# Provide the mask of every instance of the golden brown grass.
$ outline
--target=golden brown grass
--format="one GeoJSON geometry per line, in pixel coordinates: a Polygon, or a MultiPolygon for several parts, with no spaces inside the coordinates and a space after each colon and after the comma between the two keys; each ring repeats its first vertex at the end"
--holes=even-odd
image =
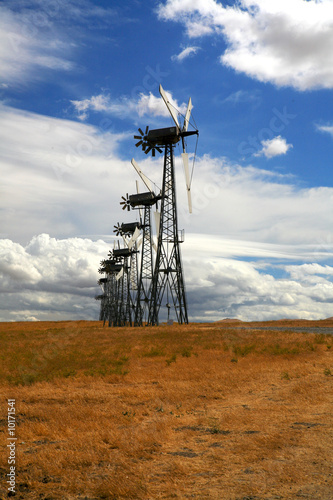
{"type": "MultiPolygon", "coordinates": [[[[0,498],[7,498],[6,475],[8,471],[6,440],[7,398],[15,398],[17,415],[17,466],[16,498],[29,500],[158,499],[185,498],[238,500],[249,499],[333,499],[332,471],[333,336],[323,334],[260,330],[255,327],[281,326],[286,328],[301,326],[299,322],[193,324],[186,326],[163,326],[151,328],[104,328],[97,322],[0,323],[1,360],[0,375],[2,400],[1,429],[0,498]]],[[[333,327],[331,321],[315,323],[321,326],[333,327]]],[[[312,322],[306,322],[308,328],[316,325],[312,322]]]]}

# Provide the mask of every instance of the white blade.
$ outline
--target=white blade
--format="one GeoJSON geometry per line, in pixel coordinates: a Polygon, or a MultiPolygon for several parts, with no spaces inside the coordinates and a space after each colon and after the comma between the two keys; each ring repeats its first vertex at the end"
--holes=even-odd
{"type": "Polygon", "coordinates": [[[141,170],[137,163],[136,163],[134,159],[132,159],[131,162],[133,166],[144,183],[150,192],[152,192],[152,186],[150,181],[144,174],[141,170]]]}
{"type": "Polygon", "coordinates": [[[140,230],[137,226],[133,235],[133,238],[134,242],[137,240],[140,235],[140,230]]]}
{"type": "Polygon", "coordinates": [[[188,189],[187,192],[188,201],[189,213],[192,214],[192,206],[191,191],[192,190],[188,189]]]}
{"type": "Polygon", "coordinates": [[[124,268],[122,268],[116,276],[116,281],[118,281],[120,280],[124,273],[124,268]]]}
{"type": "Polygon", "coordinates": [[[190,119],[191,111],[193,107],[191,99],[191,96],[189,99],[187,110],[185,116],[183,128],[183,132],[188,130],[189,121],[190,119]]]}
{"type": "Polygon", "coordinates": [[[185,176],[187,193],[189,210],[189,213],[192,213],[192,203],[191,196],[190,183],[189,164],[188,153],[183,153],[181,154],[183,161],[185,176]]]}
{"type": "Polygon", "coordinates": [[[155,222],[155,224],[157,236],[157,239],[159,235],[160,221],[160,216],[161,216],[160,212],[156,211],[155,213],[154,211],[155,222]]]}
{"type": "Polygon", "coordinates": [[[132,237],[128,243],[128,248],[131,249],[140,235],[140,231],[137,226],[134,232],[132,237]]]}
{"type": "MultiPolygon", "coordinates": [[[[138,195],[139,193],[139,183],[136,179],[136,189],[138,195]]],[[[142,218],[142,210],[139,206],[139,210],[140,222],[142,218]]]]}
{"type": "Polygon", "coordinates": [[[180,128],[176,111],[175,110],[168,98],[166,94],[161,85],[160,84],[159,89],[160,94],[164,101],[178,129],[180,128]]]}
{"type": "Polygon", "coordinates": [[[141,238],[137,243],[137,250],[141,247],[143,240],[143,238],[141,238]]]}
{"type": "Polygon", "coordinates": [[[153,239],[154,238],[151,238],[151,242],[152,248],[153,248],[156,253],[157,251],[157,247],[153,239]]]}

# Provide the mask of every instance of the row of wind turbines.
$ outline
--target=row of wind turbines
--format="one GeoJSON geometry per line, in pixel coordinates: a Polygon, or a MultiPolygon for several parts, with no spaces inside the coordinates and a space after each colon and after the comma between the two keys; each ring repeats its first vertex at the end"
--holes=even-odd
{"type": "Polygon", "coordinates": [[[193,173],[194,157],[191,176],[189,166],[189,155],[186,150],[186,138],[193,135],[198,135],[198,130],[190,124],[193,130],[189,130],[192,106],[190,97],[181,126],[178,119],[180,114],[172,104],[167,94],[160,84],[159,91],[175,125],[167,128],[150,130],[148,125],[145,130],[138,129],[140,135],[135,135],[136,147],[141,147],[143,152],[155,156],[157,152],[164,155],[161,192],[155,193],[150,179],[144,174],[133,158],[131,163],[148,191],[140,193],[137,180],[137,194],[123,196],[120,203],[123,210],[136,211],[138,221],[131,223],[117,223],[114,227],[114,233],[122,238],[123,246],[118,242],[105,260],[101,261],[98,272],[104,276],[97,281],[103,292],[95,298],[101,301],[99,319],[110,326],[128,326],[159,325],[162,302],[165,301],[168,323],[172,322],[172,310],[177,323],[188,323],[188,313],[184,277],[180,249],[180,245],[184,240],[184,231],[179,231],[178,222],[174,157],[174,146],[181,141],[182,149],[181,153],[184,169],[189,212],[192,213],[191,189],[191,181],[193,173]],[[155,235],[152,222],[154,218],[155,235]]]}

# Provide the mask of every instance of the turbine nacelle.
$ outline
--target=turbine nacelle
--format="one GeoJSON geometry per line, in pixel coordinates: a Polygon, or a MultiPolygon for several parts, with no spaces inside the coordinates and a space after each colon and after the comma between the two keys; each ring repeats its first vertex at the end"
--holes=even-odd
{"type": "MultiPolygon", "coordinates": [[[[130,195],[126,194],[126,197],[123,196],[122,199],[123,201],[119,203],[123,206],[123,210],[128,210],[133,209],[139,207],[148,206],[152,206],[158,202],[161,198],[161,195],[157,195],[152,191],[148,191],[150,192],[141,193],[130,195]]],[[[115,230],[114,232],[118,232],[117,236],[118,235],[125,234],[124,231],[126,224],[119,225],[118,222],[118,226],[114,226],[115,230]]],[[[127,226],[131,229],[130,225],[127,226]]],[[[125,232],[130,232],[129,230],[125,232]]]]}
{"type": "Polygon", "coordinates": [[[118,224],[114,226],[114,231],[116,234],[116,236],[128,236],[133,235],[136,229],[140,229],[140,225],[137,221],[132,223],[121,223],[123,224],[117,223],[118,224]]]}
{"type": "Polygon", "coordinates": [[[136,251],[129,248],[122,248],[120,249],[115,249],[113,250],[113,254],[114,258],[118,259],[119,258],[126,258],[130,257],[136,251]]]}

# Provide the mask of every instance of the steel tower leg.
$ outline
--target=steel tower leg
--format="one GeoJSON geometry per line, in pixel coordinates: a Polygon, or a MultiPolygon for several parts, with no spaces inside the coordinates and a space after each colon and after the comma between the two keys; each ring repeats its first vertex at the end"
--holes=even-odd
{"type": "Polygon", "coordinates": [[[119,288],[119,292],[117,326],[124,326],[128,325],[132,326],[131,315],[131,306],[130,287],[129,270],[127,258],[125,258],[123,266],[124,268],[123,276],[120,279],[118,283],[119,288]]]}
{"type": "Polygon", "coordinates": [[[132,317],[132,312],[135,316],[135,312],[138,292],[138,264],[137,253],[136,249],[137,247],[135,243],[134,252],[131,254],[130,259],[129,282],[129,294],[131,313],[131,319],[132,317]]]}
{"type": "Polygon", "coordinates": [[[115,278],[116,274],[115,272],[111,272],[108,277],[108,315],[109,327],[114,326],[116,326],[117,318],[117,313],[118,293],[117,282],[115,278]]]}
{"type": "Polygon", "coordinates": [[[153,273],[152,249],[151,234],[151,206],[146,206],[144,210],[144,217],[142,241],[142,253],[140,275],[138,286],[137,298],[134,323],[135,326],[142,326],[145,310],[148,308],[153,273]]]}
{"type": "Polygon", "coordinates": [[[100,311],[99,320],[102,321],[103,321],[103,326],[105,325],[107,314],[107,298],[105,294],[106,293],[105,289],[105,285],[103,286],[104,290],[104,296],[101,300],[100,311]]]}
{"type": "MultiPolygon", "coordinates": [[[[123,326],[122,321],[123,321],[124,313],[124,276],[121,276],[117,281],[117,292],[116,311],[115,326],[123,326]]],[[[124,266],[123,262],[122,265],[124,266]]]]}
{"type": "Polygon", "coordinates": [[[161,210],[161,216],[156,260],[152,283],[151,297],[150,301],[148,323],[150,325],[158,325],[159,321],[159,312],[166,288],[170,295],[175,311],[178,323],[188,323],[187,307],[182,267],[178,229],[175,178],[174,174],[173,145],[168,143],[165,148],[162,191],[161,210]]]}

